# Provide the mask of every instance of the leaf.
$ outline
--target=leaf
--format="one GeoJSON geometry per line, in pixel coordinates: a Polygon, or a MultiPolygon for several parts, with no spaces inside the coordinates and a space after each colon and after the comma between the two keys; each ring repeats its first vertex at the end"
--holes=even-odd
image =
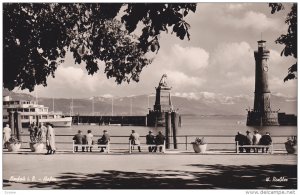
{"type": "Polygon", "coordinates": [[[284,79],[284,83],[285,82],[289,80],[296,79],[296,75],[294,74],[289,73],[284,79]]]}

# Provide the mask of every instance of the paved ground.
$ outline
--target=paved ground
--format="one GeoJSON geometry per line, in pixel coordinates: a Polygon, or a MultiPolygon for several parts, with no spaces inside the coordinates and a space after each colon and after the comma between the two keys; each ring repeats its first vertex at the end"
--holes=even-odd
{"type": "Polygon", "coordinates": [[[116,153],[109,154],[89,153],[60,153],[53,155],[47,155],[22,152],[17,154],[9,153],[3,153],[3,189],[116,189],[214,189],[297,189],[297,156],[284,154],[262,155],[251,155],[220,154],[212,152],[205,155],[201,155],[193,153],[186,153],[177,151],[166,154],[150,154],[144,153],[140,154],[116,153]]]}

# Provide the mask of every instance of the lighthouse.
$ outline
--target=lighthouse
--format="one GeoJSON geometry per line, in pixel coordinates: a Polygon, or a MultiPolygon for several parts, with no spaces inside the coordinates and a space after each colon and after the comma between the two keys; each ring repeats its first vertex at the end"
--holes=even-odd
{"type": "Polygon", "coordinates": [[[260,40],[258,43],[258,50],[254,52],[255,62],[255,82],[254,103],[254,107],[252,110],[248,110],[247,125],[252,126],[263,126],[278,125],[278,112],[271,110],[271,105],[270,101],[271,93],[269,87],[268,78],[268,74],[269,68],[268,63],[270,52],[266,47],[266,41],[260,40]]]}

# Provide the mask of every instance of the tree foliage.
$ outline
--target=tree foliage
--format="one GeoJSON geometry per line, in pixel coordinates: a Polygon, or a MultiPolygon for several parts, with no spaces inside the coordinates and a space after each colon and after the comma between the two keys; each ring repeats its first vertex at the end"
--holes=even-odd
{"type": "MultiPolygon", "coordinates": [[[[278,44],[280,44],[284,45],[284,49],[282,50],[281,55],[288,56],[292,56],[297,59],[297,4],[293,3],[291,10],[287,15],[285,22],[288,26],[288,30],[287,34],[284,34],[279,37],[275,42],[278,44]]],[[[297,77],[297,63],[296,63],[291,66],[290,66],[288,70],[288,75],[284,78],[284,82],[285,81],[298,78],[297,77]]],[[[274,14],[274,13],[284,9],[284,8],[283,4],[279,3],[270,3],[269,5],[271,8],[271,13],[274,14]]]]}
{"type": "Polygon", "coordinates": [[[189,24],[184,21],[184,18],[190,11],[195,12],[196,8],[196,4],[168,4],[158,3],[154,4],[138,3],[118,3],[111,4],[107,3],[103,4],[97,3],[3,3],[3,83],[4,87],[11,90],[18,87],[32,91],[36,85],[40,85],[47,86],[47,78],[50,76],[54,77],[57,67],[63,62],[67,51],[71,52],[74,58],[74,62],[78,64],[85,63],[88,74],[92,75],[98,71],[101,60],[105,65],[105,73],[108,78],[114,77],[116,81],[119,84],[133,80],[138,82],[140,73],[144,67],[151,63],[151,60],[146,57],[147,52],[158,52],[160,47],[159,42],[159,36],[161,32],[171,30],[179,39],[190,38],[189,30],[189,24]],[[139,37],[135,36],[134,32],[138,24],[142,26],[142,32],[139,37]],[[121,21],[116,19],[121,17],[121,21]]]}

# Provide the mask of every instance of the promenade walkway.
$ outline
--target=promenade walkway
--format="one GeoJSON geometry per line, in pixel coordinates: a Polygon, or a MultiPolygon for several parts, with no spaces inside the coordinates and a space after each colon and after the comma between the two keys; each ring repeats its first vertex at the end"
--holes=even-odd
{"type": "Polygon", "coordinates": [[[54,155],[35,154],[24,150],[19,153],[3,152],[3,189],[103,189],[221,189],[297,189],[297,155],[289,155],[282,153],[276,153],[272,155],[239,155],[232,153],[219,153],[215,151],[209,151],[204,155],[186,151],[169,151],[165,154],[150,154],[145,152],[134,154],[112,152],[111,154],[95,153],[77,153],[73,154],[66,151],[59,151],[54,155]]]}

